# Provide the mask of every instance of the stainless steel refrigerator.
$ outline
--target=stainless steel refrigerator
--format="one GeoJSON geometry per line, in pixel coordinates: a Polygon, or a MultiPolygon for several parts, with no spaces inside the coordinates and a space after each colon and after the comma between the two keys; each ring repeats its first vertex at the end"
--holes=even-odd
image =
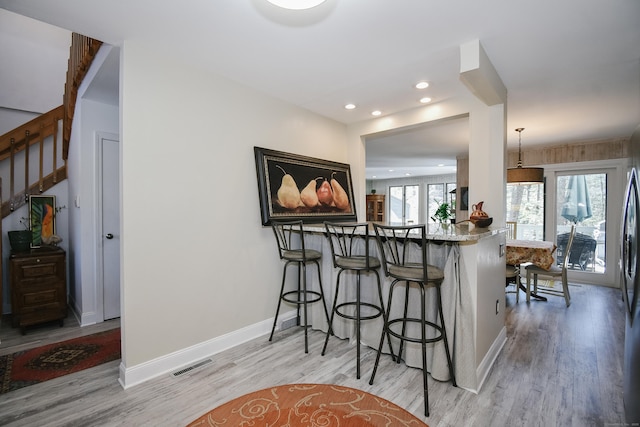
{"type": "Polygon", "coordinates": [[[640,237],[640,176],[640,125],[632,135],[630,151],[632,158],[624,205],[621,232],[621,265],[623,298],[626,312],[623,376],[623,387],[626,423],[640,423],[640,301],[640,257],[639,253],[640,237]]]}

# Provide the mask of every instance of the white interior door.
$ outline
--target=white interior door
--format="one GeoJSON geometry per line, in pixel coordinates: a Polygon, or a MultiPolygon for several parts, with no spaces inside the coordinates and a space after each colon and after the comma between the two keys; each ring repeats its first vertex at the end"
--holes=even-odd
{"type": "Polygon", "coordinates": [[[101,275],[103,299],[103,320],[111,319],[120,317],[120,221],[119,190],[119,142],[117,138],[102,136],[99,143],[101,150],[101,191],[102,243],[102,262],[101,275]]]}

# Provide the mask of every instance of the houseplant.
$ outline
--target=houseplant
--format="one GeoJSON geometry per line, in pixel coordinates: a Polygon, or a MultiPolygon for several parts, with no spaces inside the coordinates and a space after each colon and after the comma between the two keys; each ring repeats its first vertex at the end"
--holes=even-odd
{"type": "Polygon", "coordinates": [[[24,252],[29,250],[31,245],[32,238],[32,234],[31,230],[29,226],[29,219],[24,217],[20,218],[20,222],[24,227],[24,229],[8,231],[8,235],[11,248],[14,252],[24,252]]]}
{"type": "Polygon", "coordinates": [[[431,216],[431,219],[440,223],[443,227],[447,227],[448,225],[447,221],[453,217],[452,213],[451,206],[448,202],[444,202],[439,204],[433,216],[431,216]]]}

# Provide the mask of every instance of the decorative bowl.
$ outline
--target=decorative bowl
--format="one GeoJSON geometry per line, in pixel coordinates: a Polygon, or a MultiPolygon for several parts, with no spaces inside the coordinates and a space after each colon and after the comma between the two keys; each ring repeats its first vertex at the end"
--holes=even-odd
{"type": "Polygon", "coordinates": [[[489,217],[485,218],[471,218],[469,221],[473,223],[475,227],[479,228],[483,228],[487,227],[492,224],[493,219],[492,217],[489,217]]]}

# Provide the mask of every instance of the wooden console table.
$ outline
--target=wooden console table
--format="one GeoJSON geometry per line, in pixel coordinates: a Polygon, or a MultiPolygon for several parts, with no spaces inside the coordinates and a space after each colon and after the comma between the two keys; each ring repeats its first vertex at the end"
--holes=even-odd
{"type": "Polygon", "coordinates": [[[61,326],[67,315],[66,264],[65,251],[57,247],[41,247],[25,252],[12,252],[10,256],[10,281],[12,304],[12,327],[21,327],[21,332],[25,334],[25,327],[41,323],[58,320],[61,326]]]}

